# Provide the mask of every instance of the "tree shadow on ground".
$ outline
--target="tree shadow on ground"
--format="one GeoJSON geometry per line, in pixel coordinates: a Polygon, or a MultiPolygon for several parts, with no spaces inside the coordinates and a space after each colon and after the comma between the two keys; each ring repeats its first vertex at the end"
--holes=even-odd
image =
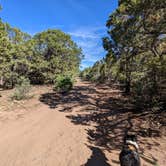
{"type": "MultiPolygon", "coordinates": [[[[48,105],[49,105],[50,108],[53,109],[57,108],[60,104],[70,104],[72,110],[73,104],[80,105],[80,106],[83,105],[89,104],[94,105],[88,101],[90,93],[91,94],[96,93],[95,89],[89,87],[87,90],[87,87],[75,87],[68,93],[60,94],[55,92],[42,94],[39,99],[42,102],[48,105]],[[84,92],[88,92],[88,95],[85,94],[84,93],[84,92]]],[[[63,109],[62,112],[66,112],[69,107],[64,107],[64,111],[63,109]]]]}
{"type": "MultiPolygon", "coordinates": [[[[91,84],[82,84],[84,85],[74,87],[72,91],[67,94],[48,93],[40,96],[40,101],[46,104],[51,108],[57,108],[60,104],[62,107],[61,112],[69,113],[65,116],[70,119],[73,124],[77,125],[81,125],[94,126],[86,130],[88,139],[90,144],[95,146],[100,147],[109,151],[114,150],[121,149],[123,142],[124,135],[130,132],[142,138],[145,137],[160,137],[160,127],[156,128],[153,123],[163,112],[150,112],[143,110],[136,110],[133,105],[129,102],[127,98],[122,96],[119,91],[115,90],[111,90],[110,87],[104,86],[95,86],[91,84]]],[[[148,144],[150,150],[151,146],[156,146],[154,142],[150,143],[145,141],[139,142],[143,144],[148,144]]],[[[94,154],[98,149],[91,148],[94,154]]]]}

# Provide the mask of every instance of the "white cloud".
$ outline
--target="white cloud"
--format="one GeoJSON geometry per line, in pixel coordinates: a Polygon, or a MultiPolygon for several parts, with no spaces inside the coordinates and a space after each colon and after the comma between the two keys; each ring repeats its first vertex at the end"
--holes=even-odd
{"type": "Polygon", "coordinates": [[[78,28],[70,32],[68,32],[70,35],[76,37],[84,39],[95,39],[99,38],[97,39],[102,38],[100,37],[106,33],[102,32],[105,31],[105,28],[101,26],[98,26],[94,27],[84,27],[78,28]]]}
{"type": "Polygon", "coordinates": [[[106,31],[104,27],[102,26],[96,26],[92,27],[82,27],[71,30],[73,31],[67,32],[72,36],[73,40],[77,43],[77,45],[81,47],[85,56],[83,60],[82,61],[82,68],[84,68],[90,66],[98,60],[102,59],[102,58],[105,54],[102,44],[102,37],[106,35],[106,31]]]}
{"type": "Polygon", "coordinates": [[[86,63],[82,63],[80,67],[82,69],[84,69],[90,66],[90,65],[86,63]]]}
{"type": "Polygon", "coordinates": [[[87,32],[80,31],[76,31],[74,32],[69,32],[70,35],[75,37],[86,38],[91,38],[94,39],[99,37],[95,35],[95,34],[87,32]]]}

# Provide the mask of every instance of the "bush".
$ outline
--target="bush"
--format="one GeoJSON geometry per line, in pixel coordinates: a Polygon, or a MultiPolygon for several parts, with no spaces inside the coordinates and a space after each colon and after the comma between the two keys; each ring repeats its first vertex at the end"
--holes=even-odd
{"type": "Polygon", "coordinates": [[[20,77],[17,82],[14,93],[13,94],[11,97],[13,100],[20,100],[25,99],[29,97],[29,94],[31,87],[29,79],[28,79],[24,77],[20,77]]]}
{"type": "Polygon", "coordinates": [[[59,92],[63,93],[67,92],[71,90],[73,86],[73,80],[68,76],[63,76],[59,75],[57,78],[56,76],[54,90],[55,90],[59,92]]]}
{"type": "Polygon", "coordinates": [[[38,85],[44,84],[45,78],[42,72],[35,70],[37,71],[32,71],[28,74],[28,78],[29,78],[31,84],[38,85]]]}
{"type": "Polygon", "coordinates": [[[5,73],[3,77],[1,78],[3,78],[3,82],[2,87],[4,89],[12,89],[15,85],[17,81],[18,75],[16,73],[12,73],[8,72],[10,73],[5,73]]]}

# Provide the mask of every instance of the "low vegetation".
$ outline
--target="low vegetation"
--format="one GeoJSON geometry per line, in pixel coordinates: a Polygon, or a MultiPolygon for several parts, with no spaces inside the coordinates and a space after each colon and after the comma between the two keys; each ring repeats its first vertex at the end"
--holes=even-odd
{"type": "Polygon", "coordinates": [[[73,86],[73,80],[68,76],[59,75],[55,80],[54,90],[59,91],[57,92],[65,93],[71,90],[73,86]]]}
{"type": "Polygon", "coordinates": [[[12,100],[19,100],[26,99],[30,97],[30,94],[29,94],[31,90],[31,87],[29,79],[23,77],[19,77],[21,78],[19,79],[17,84],[16,85],[13,93],[11,97],[12,100]]]}

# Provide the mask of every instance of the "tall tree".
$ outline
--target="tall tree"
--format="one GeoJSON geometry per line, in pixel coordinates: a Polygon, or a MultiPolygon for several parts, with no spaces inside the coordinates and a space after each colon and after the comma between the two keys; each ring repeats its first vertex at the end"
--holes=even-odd
{"type": "MultiPolygon", "coordinates": [[[[109,17],[106,24],[108,28],[108,36],[103,39],[103,46],[107,53],[106,58],[103,60],[102,65],[96,63],[89,72],[91,75],[95,75],[94,67],[99,69],[101,75],[105,74],[104,75],[105,79],[109,80],[113,80],[120,83],[125,85],[125,92],[129,94],[131,92],[138,98],[149,103],[153,103],[154,101],[163,100],[163,102],[166,98],[166,87],[163,86],[166,82],[166,21],[165,23],[166,15],[166,0],[158,0],[154,1],[150,0],[119,0],[119,6],[109,17]]],[[[99,76],[98,79],[103,78],[99,76]]]]}
{"type": "MultiPolygon", "coordinates": [[[[107,50],[110,51],[111,49],[116,56],[120,56],[120,61],[122,61],[122,71],[124,71],[125,75],[126,92],[130,92],[130,87],[132,80],[132,75],[135,70],[135,63],[139,63],[139,61],[147,64],[142,68],[137,67],[142,70],[145,70],[146,67],[149,72],[151,69],[151,74],[154,76],[151,81],[153,82],[153,88],[157,89],[156,84],[158,80],[156,80],[159,75],[156,70],[158,70],[157,61],[159,61],[160,65],[164,62],[163,56],[163,52],[159,52],[159,46],[161,43],[161,38],[166,32],[165,20],[166,16],[166,2],[163,0],[158,0],[157,3],[153,1],[149,0],[144,1],[136,0],[119,0],[119,6],[117,10],[110,16],[107,22],[107,26],[109,29],[109,33],[110,37],[104,40],[105,44],[104,45],[108,46],[107,50]]],[[[148,72],[143,74],[147,77],[148,72]]]]}
{"type": "Polygon", "coordinates": [[[79,69],[80,62],[82,58],[82,53],[80,48],[78,48],[76,44],[72,41],[70,36],[66,34],[59,30],[48,30],[41,33],[36,34],[33,39],[34,43],[35,53],[38,58],[40,63],[41,69],[45,76],[48,80],[52,81],[56,74],[68,74],[72,75],[78,73],[79,69]],[[42,63],[40,62],[42,59],[42,63]]]}
{"type": "Polygon", "coordinates": [[[30,79],[31,83],[37,84],[46,83],[53,83],[58,74],[64,75],[68,75],[72,77],[78,74],[79,70],[79,66],[82,58],[83,57],[81,48],[78,47],[72,40],[70,36],[59,30],[49,30],[39,33],[32,37],[28,34],[21,31],[20,29],[11,27],[10,24],[5,23],[0,20],[0,83],[5,87],[13,87],[17,81],[17,80],[21,75],[30,79]]]}

